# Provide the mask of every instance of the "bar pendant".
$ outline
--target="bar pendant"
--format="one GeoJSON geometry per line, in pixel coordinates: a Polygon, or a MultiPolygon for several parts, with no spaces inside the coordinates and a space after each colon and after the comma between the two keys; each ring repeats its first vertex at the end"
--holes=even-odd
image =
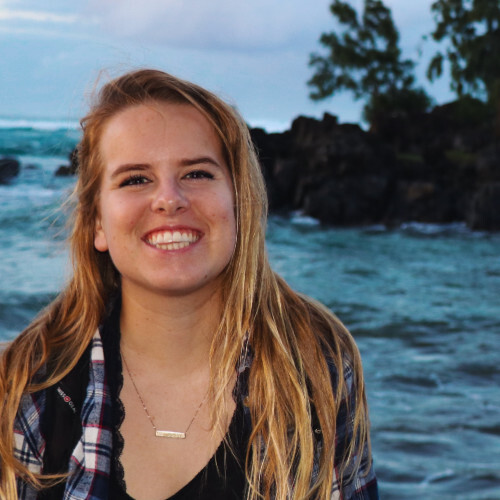
{"type": "Polygon", "coordinates": [[[156,437],[168,438],[177,439],[185,439],[187,435],[183,432],[169,431],[160,430],[156,430],[155,433],[156,437]]]}

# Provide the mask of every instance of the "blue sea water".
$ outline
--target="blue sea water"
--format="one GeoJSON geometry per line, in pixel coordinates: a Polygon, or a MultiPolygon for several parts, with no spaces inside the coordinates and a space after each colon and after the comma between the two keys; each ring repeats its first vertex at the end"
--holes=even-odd
{"type": "MultiPolygon", "coordinates": [[[[363,358],[372,423],[372,446],[382,499],[471,500],[500,500],[500,234],[471,232],[462,224],[444,226],[407,224],[397,229],[378,227],[349,229],[325,228],[298,213],[285,217],[270,217],[268,232],[268,250],[274,266],[295,288],[322,301],[335,312],[354,334],[363,358]]],[[[80,136],[73,124],[48,122],[41,123],[0,120],[0,155],[15,155],[22,163],[21,175],[9,185],[0,187],[0,341],[14,337],[60,289],[69,271],[68,255],[65,246],[65,212],[62,208],[75,180],[68,178],[56,178],[53,174],[59,165],[68,163],[67,156],[80,136]]]]}

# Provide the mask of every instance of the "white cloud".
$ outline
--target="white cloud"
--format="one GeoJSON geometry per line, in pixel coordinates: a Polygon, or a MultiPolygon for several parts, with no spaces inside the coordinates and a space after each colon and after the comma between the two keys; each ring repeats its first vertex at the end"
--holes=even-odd
{"type": "Polygon", "coordinates": [[[147,0],[139,2],[135,0],[122,0],[118,2],[104,2],[100,0],[89,0],[86,14],[100,17],[104,28],[116,36],[133,39],[145,43],[150,42],[190,48],[243,49],[268,49],[292,46],[313,33],[315,37],[319,36],[317,26],[324,17],[329,17],[328,10],[329,0],[318,0],[307,5],[301,0],[279,0],[272,2],[265,0],[189,0],[147,0]]]}
{"type": "Polygon", "coordinates": [[[38,11],[5,9],[0,7],[0,20],[19,21],[30,21],[44,23],[63,23],[67,24],[76,23],[77,17],[73,15],[57,14],[49,12],[38,11]]]}

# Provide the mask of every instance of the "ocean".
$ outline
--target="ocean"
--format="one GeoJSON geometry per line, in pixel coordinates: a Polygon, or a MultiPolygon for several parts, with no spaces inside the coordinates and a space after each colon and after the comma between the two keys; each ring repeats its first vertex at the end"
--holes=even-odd
{"type": "MultiPolygon", "coordinates": [[[[274,267],[295,289],[321,300],[348,326],[357,341],[363,360],[372,425],[372,449],[382,500],[500,500],[500,234],[473,232],[460,223],[444,226],[409,223],[395,229],[372,227],[345,229],[322,227],[314,220],[297,213],[285,216],[271,216],[268,228],[268,251],[274,267]]],[[[16,156],[22,163],[21,173],[10,185],[0,185],[0,340],[12,339],[62,287],[70,268],[65,244],[67,211],[64,203],[74,183],[74,178],[55,177],[54,172],[61,165],[69,163],[68,155],[80,137],[76,124],[67,122],[15,120],[0,120],[0,156],[16,156]]]]}

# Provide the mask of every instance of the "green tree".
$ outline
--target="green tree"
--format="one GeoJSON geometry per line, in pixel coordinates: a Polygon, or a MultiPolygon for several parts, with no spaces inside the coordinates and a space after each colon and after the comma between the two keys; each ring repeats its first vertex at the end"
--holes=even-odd
{"type": "Polygon", "coordinates": [[[431,35],[435,41],[448,43],[445,52],[438,51],[429,64],[427,75],[431,81],[441,76],[445,62],[449,63],[451,82],[451,89],[457,93],[458,97],[469,95],[485,98],[492,103],[498,103],[500,95],[500,66],[498,59],[500,52],[500,0],[436,0],[431,7],[436,24],[435,29],[431,35]]]}
{"type": "Polygon", "coordinates": [[[399,45],[399,34],[393,21],[391,11],[379,0],[365,0],[363,12],[361,16],[347,1],[335,0],[330,4],[330,9],[339,26],[338,30],[322,34],[319,42],[328,50],[326,55],[315,53],[311,55],[309,65],[315,69],[315,73],[308,83],[314,89],[309,96],[315,100],[323,99],[342,91],[350,91],[356,99],[365,98],[364,118],[372,124],[379,113],[393,113],[422,111],[430,105],[429,99],[423,90],[414,88],[414,62],[408,59],[403,59],[399,45]]]}

